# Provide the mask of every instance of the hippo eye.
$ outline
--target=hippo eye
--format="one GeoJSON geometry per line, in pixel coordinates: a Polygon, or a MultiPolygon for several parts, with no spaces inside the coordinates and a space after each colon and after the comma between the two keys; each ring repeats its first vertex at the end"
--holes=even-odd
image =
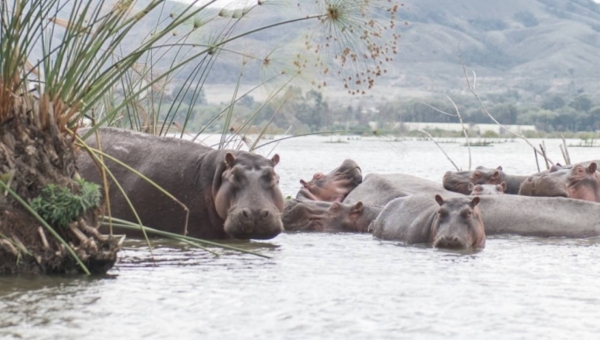
{"type": "Polygon", "coordinates": [[[462,212],[462,214],[463,218],[467,219],[472,217],[472,211],[468,210],[466,210],[462,212]]]}
{"type": "Polygon", "coordinates": [[[444,209],[438,211],[438,215],[442,218],[447,217],[448,215],[448,211],[444,209]]]}
{"type": "Polygon", "coordinates": [[[472,175],[477,178],[481,176],[481,173],[477,171],[472,175]]]}

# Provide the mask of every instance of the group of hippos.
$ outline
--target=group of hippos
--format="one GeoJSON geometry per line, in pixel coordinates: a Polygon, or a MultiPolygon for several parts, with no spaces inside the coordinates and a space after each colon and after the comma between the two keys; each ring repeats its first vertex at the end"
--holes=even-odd
{"type": "MultiPolygon", "coordinates": [[[[302,186],[296,198],[286,202],[279,188],[279,177],[274,169],[281,159],[277,154],[270,158],[240,150],[217,150],[182,139],[155,136],[116,128],[100,128],[97,137],[91,136],[85,143],[96,149],[100,140],[102,151],[135,169],[173,195],[190,210],[186,231],[186,213],[179,203],[168,197],[143,178],[109,159],[104,160],[106,167],[117,180],[136,210],[137,215],[145,226],[204,239],[271,239],[283,231],[306,231],[371,233],[378,239],[402,241],[407,244],[429,244],[438,248],[468,249],[485,247],[486,235],[509,234],[529,236],[582,238],[600,235],[600,173],[597,168],[600,161],[591,161],[565,166],[556,165],[548,170],[528,176],[507,175],[501,167],[494,169],[479,167],[473,171],[446,172],[441,183],[403,174],[369,174],[364,177],[358,164],[349,158],[328,174],[316,173],[310,181],[299,180],[302,186]]],[[[110,180],[110,208],[112,216],[135,222],[137,218],[116,184],[110,180]]],[[[80,152],[77,159],[80,175],[90,181],[101,183],[103,177],[98,163],[85,152],[80,152]]]]}

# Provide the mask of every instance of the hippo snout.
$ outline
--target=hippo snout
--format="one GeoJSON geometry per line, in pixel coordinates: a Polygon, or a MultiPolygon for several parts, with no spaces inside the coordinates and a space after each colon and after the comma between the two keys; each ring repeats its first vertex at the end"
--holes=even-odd
{"type": "Polygon", "coordinates": [[[468,246],[466,242],[460,238],[456,236],[447,236],[439,238],[434,242],[434,247],[438,248],[457,249],[461,249],[468,248],[468,246]]]}
{"type": "Polygon", "coordinates": [[[283,231],[283,226],[280,212],[264,208],[260,209],[242,208],[228,214],[224,228],[226,232],[235,238],[242,239],[270,239],[276,236],[283,231]]]}
{"type": "Polygon", "coordinates": [[[259,221],[264,220],[268,218],[270,214],[269,210],[265,209],[259,209],[261,210],[256,209],[252,210],[248,209],[242,209],[242,213],[243,217],[244,218],[250,222],[259,221]]]}

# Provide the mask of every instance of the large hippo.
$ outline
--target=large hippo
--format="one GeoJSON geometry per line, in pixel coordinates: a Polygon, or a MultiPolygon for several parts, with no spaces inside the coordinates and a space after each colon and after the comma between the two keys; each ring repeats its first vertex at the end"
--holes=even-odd
{"type": "Polygon", "coordinates": [[[362,172],[357,163],[350,159],[346,159],[341,165],[329,173],[325,174],[320,172],[315,173],[311,181],[307,182],[302,179],[300,181],[302,187],[297,194],[297,198],[319,201],[336,202],[342,202],[347,195],[362,182],[362,172]]]}
{"type": "Polygon", "coordinates": [[[558,197],[554,198],[546,197],[533,197],[513,195],[493,195],[489,196],[480,196],[479,208],[481,212],[487,235],[506,234],[513,234],[527,236],[580,238],[596,236],[600,236],[600,208],[597,203],[558,197]]]}
{"type": "Polygon", "coordinates": [[[587,165],[577,164],[568,168],[553,167],[550,172],[538,175],[528,177],[521,185],[519,195],[532,196],[563,197],[585,200],[596,202],[600,202],[600,175],[597,171],[597,165],[594,161],[587,165]]]}
{"type": "Polygon", "coordinates": [[[348,203],[360,201],[367,205],[374,206],[384,206],[393,199],[418,194],[432,194],[430,195],[440,194],[446,197],[455,196],[459,194],[445,190],[439,183],[409,175],[401,174],[368,174],[362,183],[347,196],[343,203],[348,203]]]}
{"type": "Polygon", "coordinates": [[[470,183],[468,188],[471,192],[471,196],[492,195],[496,195],[503,194],[506,190],[507,186],[505,182],[501,182],[503,183],[495,185],[487,184],[479,184],[475,185],[470,183]]]}
{"type": "MultiPolygon", "coordinates": [[[[477,196],[480,200],[478,205],[485,230],[486,235],[512,234],[526,236],[580,238],[600,236],[600,209],[597,203],[567,198],[533,197],[514,195],[487,195],[485,196],[477,196]]],[[[419,195],[406,198],[400,198],[389,203],[382,211],[376,221],[372,224],[371,229],[374,233],[382,231],[375,231],[382,227],[394,228],[394,221],[405,219],[403,223],[411,222],[405,216],[417,216],[419,210],[434,211],[436,206],[430,196],[419,195]],[[403,200],[410,200],[410,215],[404,210],[403,200]]]]}
{"type": "Polygon", "coordinates": [[[357,202],[353,204],[349,204],[336,202],[327,202],[295,199],[285,203],[286,204],[282,219],[285,231],[314,231],[337,232],[367,232],[370,224],[377,216],[382,209],[379,207],[366,206],[361,202],[357,202]]]}
{"type": "Polygon", "coordinates": [[[506,184],[506,189],[504,193],[518,195],[520,185],[528,176],[507,175],[500,166],[495,169],[479,166],[473,171],[457,171],[459,172],[450,171],[446,172],[443,178],[443,187],[448,190],[468,195],[472,192],[468,189],[470,182],[475,185],[482,184],[489,184],[496,185],[505,182],[506,184]]]}
{"type": "MultiPolygon", "coordinates": [[[[228,150],[216,150],[185,140],[157,136],[113,128],[102,128],[98,130],[104,152],[127,164],[152,180],[188,207],[189,211],[189,236],[210,239],[236,238],[241,239],[271,239],[283,230],[281,214],[284,208],[284,200],[278,184],[279,179],[274,169],[280,160],[277,154],[271,159],[249,152],[228,150]]],[[[131,201],[144,225],[161,230],[176,233],[184,233],[185,213],[181,206],[166,196],[146,181],[118,164],[105,158],[105,164],[117,179],[131,201]]],[[[109,197],[112,216],[130,221],[136,222],[136,218],[116,185],[111,180],[109,197]]],[[[102,184],[100,173],[95,163],[86,152],[80,152],[77,162],[82,178],[102,184]]],[[[93,134],[86,142],[92,147],[97,148],[96,139],[93,134]]]]}
{"type": "Polygon", "coordinates": [[[421,195],[402,197],[391,201],[384,209],[373,223],[370,229],[375,237],[385,240],[398,240],[410,244],[430,243],[435,247],[460,249],[483,248],[485,244],[485,231],[483,222],[478,207],[480,197],[452,197],[445,200],[439,195],[421,195]]]}

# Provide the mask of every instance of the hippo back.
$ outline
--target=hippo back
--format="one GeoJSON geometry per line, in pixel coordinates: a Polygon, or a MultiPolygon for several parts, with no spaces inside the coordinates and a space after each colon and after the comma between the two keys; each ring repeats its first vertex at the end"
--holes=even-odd
{"type": "Polygon", "coordinates": [[[449,191],[445,189],[438,183],[406,174],[368,174],[360,185],[349,194],[344,201],[346,203],[361,201],[367,205],[378,206],[385,206],[387,203],[396,198],[420,194],[431,194],[432,197],[437,194],[443,195],[448,197],[455,196],[460,196],[460,194],[449,191]]]}

